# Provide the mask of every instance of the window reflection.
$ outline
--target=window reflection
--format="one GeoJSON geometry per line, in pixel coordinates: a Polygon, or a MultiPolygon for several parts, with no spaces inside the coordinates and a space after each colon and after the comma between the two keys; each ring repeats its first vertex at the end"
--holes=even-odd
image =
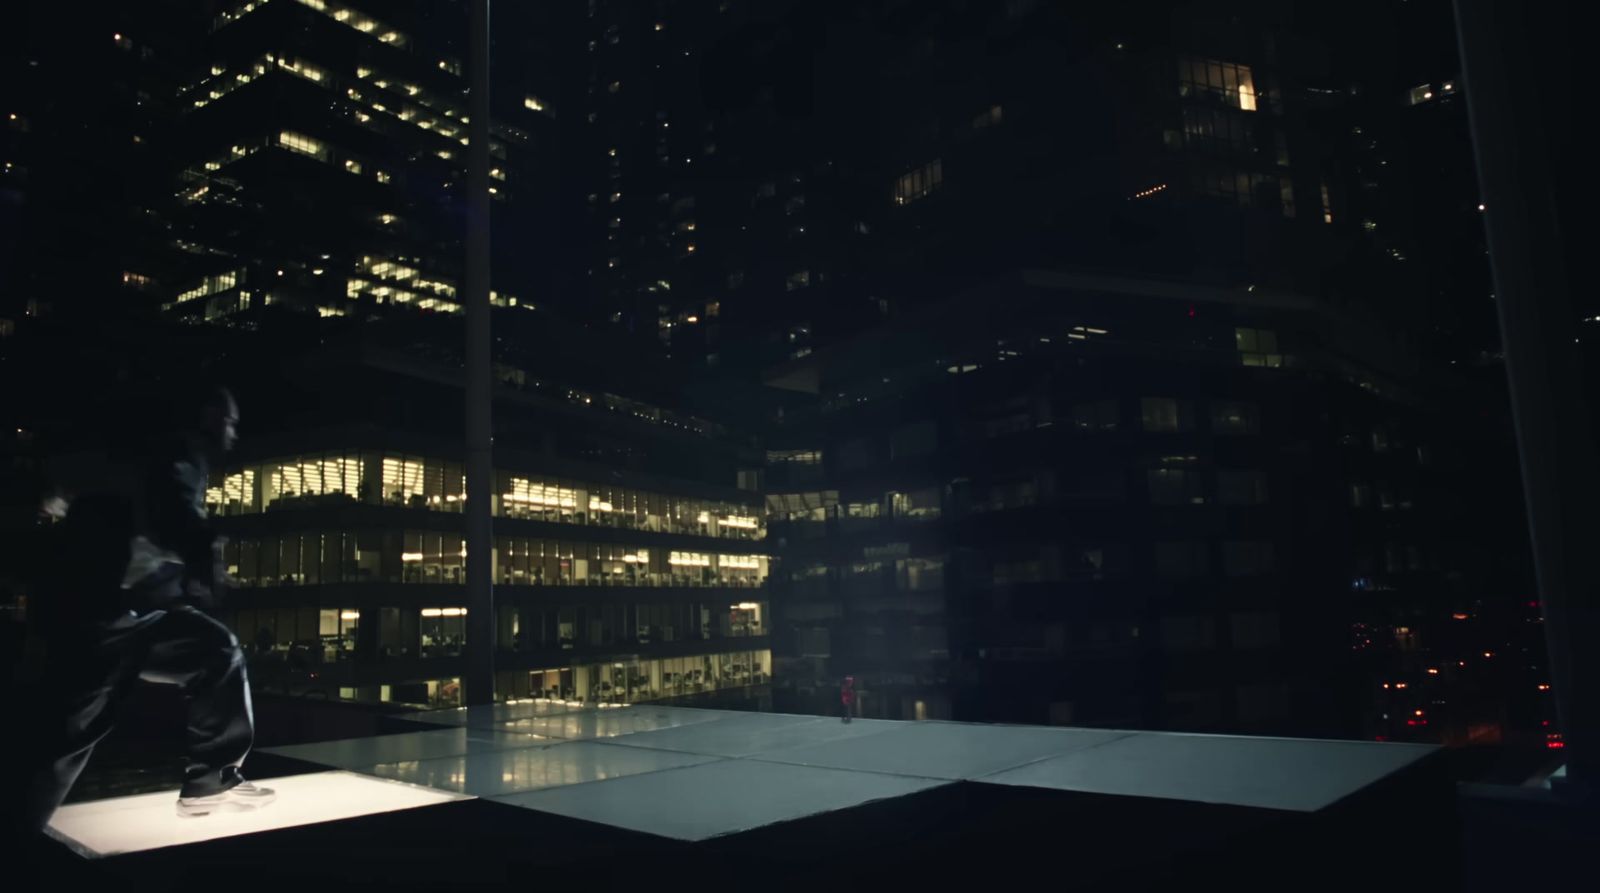
{"type": "Polygon", "coordinates": [[[620,704],[680,697],[770,682],[770,650],[728,652],[663,659],[639,659],[586,664],[530,671],[513,679],[512,697],[530,697],[587,704],[620,704]]]}

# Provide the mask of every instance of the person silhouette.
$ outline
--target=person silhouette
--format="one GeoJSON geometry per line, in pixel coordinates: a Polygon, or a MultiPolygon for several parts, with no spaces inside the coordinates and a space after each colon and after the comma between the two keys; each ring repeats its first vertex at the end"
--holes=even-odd
{"type": "Polygon", "coordinates": [[[42,721],[36,729],[22,802],[24,829],[42,830],[70,791],[100,740],[112,729],[115,710],[138,679],[181,686],[187,701],[186,767],[176,806],[180,817],[263,807],[274,800],[276,792],[248,781],[238,772],[254,740],[253,712],[244,656],[235,635],[206,612],[220,600],[226,579],[220,540],[210,523],[204,501],[210,470],[237,441],[238,406],[229,390],[208,387],[184,403],[178,430],[151,449],[140,481],[127,492],[90,492],[71,501],[53,544],[53,570],[40,589],[46,618],[42,721]]]}

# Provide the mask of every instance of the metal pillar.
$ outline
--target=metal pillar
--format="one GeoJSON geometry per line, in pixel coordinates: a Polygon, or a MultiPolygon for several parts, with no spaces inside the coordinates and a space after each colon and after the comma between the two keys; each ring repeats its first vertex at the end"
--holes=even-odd
{"type": "Polygon", "coordinates": [[[1597,789],[1600,710],[1594,701],[1600,690],[1596,600],[1600,590],[1600,565],[1593,558],[1600,493],[1594,436],[1578,338],[1578,321],[1560,217],[1577,198],[1555,180],[1555,159],[1572,150],[1561,142],[1560,118],[1577,112],[1549,94],[1551,78],[1585,78],[1561,52],[1567,34],[1555,5],[1524,4],[1519,0],[1455,0],[1464,81],[1491,258],[1497,305],[1553,687],[1568,769],[1567,790],[1578,798],[1591,798],[1597,789]]]}
{"type": "Polygon", "coordinates": [[[491,307],[489,301],[490,255],[489,138],[490,0],[470,0],[468,69],[470,81],[465,292],[467,342],[465,395],[466,501],[467,674],[465,680],[465,699],[469,705],[490,704],[494,699],[495,613],[492,572],[492,377],[491,307]]]}

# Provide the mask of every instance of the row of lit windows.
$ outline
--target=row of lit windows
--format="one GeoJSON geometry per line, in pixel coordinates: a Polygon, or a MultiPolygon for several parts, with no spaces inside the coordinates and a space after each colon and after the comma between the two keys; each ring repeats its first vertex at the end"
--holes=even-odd
{"type": "MultiPolygon", "coordinates": [[[[290,131],[284,131],[279,133],[275,143],[281,147],[326,163],[332,163],[331,154],[325,142],[306,135],[290,131]]],[[[360,161],[348,158],[343,160],[341,167],[345,172],[360,176],[365,168],[360,161]]],[[[392,178],[388,172],[376,168],[372,173],[377,182],[385,184],[391,182],[392,178]]]]}
{"type": "Polygon", "coordinates": [[[328,151],[326,145],[320,141],[305,135],[289,131],[282,131],[278,136],[278,145],[291,151],[324,161],[327,161],[328,151]]]}
{"type": "Polygon", "coordinates": [[[305,61],[268,53],[228,78],[226,68],[220,64],[210,67],[211,76],[192,89],[205,89],[205,95],[193,100],[193,108],[202,108],[241,87],[265,75],[275,67],[321,85],[329,76],[326,71],[305,61]]]}
{"type": "Polygon", "coordinates": [[[771,650],[757,650],[661,659],[641,659],[512,673],[509,694],[513,697],[531,697],[538,700],[585,704],[629,703],[684,696],[722,689],[770,682],[771,650]]]}
{"type": "MultiPolygon", "coordinates": [[[[361,531],[325,531],[236,538],[224,545],[224,560],[229,573],[244,587],[269,587],[354,583],[463,584],[468,552],[463,534],[431,531],[365,530],[361,531]]],[[[507,585],[622,586],[629,587],[760,587],[768,576],[770,559],[766,556],[655,550],[624,544],[496,536],[490,572],[497,583],[507,585]]]]}
{"type": "Polygon", "coordinates": [[[173,303],[183,303],[231,289],[237,286],[242,275],[242,271],[230,271],[203,278],[200,284],[179,294],[175,299],[173,303]]]}
{"type": "Polygon", "coordinates": [[[377,39],[384,43],[403,48],[408,46],[410,42],[406,35],[396,30],[387,28],[380,22],[352,8],[326,0],[296,0],[301,4],[323,13],[334,20],[363,33],[376,35],[377,39]]]}
{"type": "Polygon", "coordinates": [[[371,81],[378,88],[400,92],[422,104],[420,107],[403,102],[393,109],[379,101],[368,99],[362,92],[348,87],[345,94],[351,99],[364,102],[374,110],[394,117],[433,134],[468,145],[468,139],[461,127],[471,122],[470,118],[447,104],[439,103],[436,110],[444,117],[435,117],[435,106],[422,96],[420,88],[415,85],[393,82],[374,73],[372,69],[362,66],[357,69],[358,78],[371,81]]]}
{"type": "Polygon", "coordinates": [[[391,303],[413,305],[421,309],[452,313],[459,313],[463,307],[457,302],[409,289],[352,276],[346,279],[346,297],[350,299],[358,299],[364,296],[370,296],[378,303],[391,303]]]}
{"type": "Polygon", "coordinates": [[[225,10],[217,14],[213,22],[214,30],[240,19],[249,13],[267,4],[270,0],[246,0],[230,10],[225,10]]]}
{"type": "MultiPolygon", "coordinates": [[[[328,663],[356,659],[363,622],[378,629],[372,639],[385,656],[404,656],[416,652],[423,657],[455,656],[466,642],[468,607],[443,606],[417,609],[388,607],[364,612],[355,608],[244,608],[226,618],[255,660],[293,657],[311,663],[328,663]]],[[[579,606],[501,606],[497,614],[497,642],[501,651],[572,648],[576,645],[645,644],[661,641],[708,640],[766,635],[765,604],[745,601],[722,610],[699,604],[641,604],[579,606]]]]}
{"type": "MultiPolygon", "coordinates": [[[[210,86],[207,95],[194,101],[194,107],[200,108],[264,74],[273,66],[319,84],[324,83],[328,77],[327,72],[302,60],[294,60],[269,53],[253,65],[251,71],[237,73],[233,78],[220,81],[210,86]]],[[[405,104],[399,111],[391,111],[383,103],[371,102],[367,104],[376,111],[383,112],[449,139],[458,139],[463,146],[468,143],[467,137],[454,125],[419,113],[417,108],[405,104]]],[[[344,170],[359,175],[362,171],[362,163],[353,159],[344,160],[344,170]]],[[[325,161],[329,160],[324,146],[322,150],[304,153],[325,161]]],[[[350,87],[346,93],[351,99],[362,100],[362,93],[350,87]]],[[[379,182],[389,182],[389,174],[376,170],[375,175],[379,182]]],[[[504,146],[493,142],[490,151],[498,150],[498,156],[504,156],[504,146]]],[[[453,160],[453,153],[441,149],[437,154],[446,160],[453,160]]],[[[362,68],[357,72],[369,77],[372,69],[362,68]]],[[[207,170],[217,170],[222,164],[207,164],[207,170]]],[[[221,66],[213,66],[213,74],[222,74],[221,66]]],[[[498,179],[505,180],[505,173],[497,168],[498,179]]],[[[358,120],[366,121],[368,117],[363,113],[358,113],[358,120]]],[[[389,82],[381,79],[378,84],[387,88],[389,82]]],[[[454,110],[446,109],[445,115],[454,115],[454,110]]],[[[417,91],[417,87],[405,87],[409,91],[417,91]]],[[[463,116],[462,124],[468,120],[463,116]]]]}
{"type": "MultiPolygon", "coordinates": [[[[358,502],[458,512],[467,497],[463,464],[429,457],[389,453],[341,451],[271,461],[219,475],[207,492],[208,509],[223,515],[252,514],[267,510],[318,507],[325,504],[358,502]]],[[[552,478],[534,478],[500,473],[496,483],[496,514],[526,519],[755,540],[763,536],[764,526],[759,507],[552,478]]]]}
{"type": "MultiPolygon", "coordinates": [[[[512,703],[531,702],[620,707],[634,702],[687,696],[769,682],[770,651],[761,650],[553,668],[533,671],[501,672],[496,689],[512,703]]],[[[409,683],[338,687],[337,694],[341,700],[374,701],[432,708],[460,707],[463,702],[459,676],[409,683]]],[[[571,763],[551,763],[532,767],[547,786],[585,781],[571,763]]],[[[271,691],[277,683],[267,677],[256,681],[257,686],[271,691]]]]}
{"type": "MultiPolygon", "coordinates": [[[[345,89],[347,97],[364,104],[372,110],[395,118],[425,131],[459,143],[465,147],[470,141],[460,125],[471,123],[467,115],[457,116],[456,109],[441,103],[437,106],[432,105],[418,93],[419,89],[415,85],[395,84],[385,78],[377,78],[370,68],[361,67],[357,69],[358,77],[371,78],[374,85],[384,89],[397,87],[424,105],[421,107],[402,102],[396,108],[372,99],[353,87],[345,89]],[[437,109],[444,117],[436,117],[433,113],[437,109]]],[[[489,145],[491,157],[506,158],[506,144],[490,138],[489,145]]],[[[455,157],[449,150],[439,150],[435,154],[447,161],[455,157]]],[[[365,113],[357,112],[357,120],[365,123],[370,119],[365,113]]],[[[504,171],[491,172],[491,176],[504,180],[504,171]]]]}

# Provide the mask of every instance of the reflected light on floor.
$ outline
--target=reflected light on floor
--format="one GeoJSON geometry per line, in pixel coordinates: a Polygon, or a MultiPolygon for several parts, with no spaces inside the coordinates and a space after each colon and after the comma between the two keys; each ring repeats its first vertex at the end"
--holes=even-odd
{"type": "Polygon", "coordinates": [[[220,813],[198,818],[179,817],[175,810],[176,790],[65,805],[53,817],[47,832],[88,859],[389,812],[473,798],[342,770],[259,780],[261,784],[277,791],[277,801],[256,811],[220,813]]]}

